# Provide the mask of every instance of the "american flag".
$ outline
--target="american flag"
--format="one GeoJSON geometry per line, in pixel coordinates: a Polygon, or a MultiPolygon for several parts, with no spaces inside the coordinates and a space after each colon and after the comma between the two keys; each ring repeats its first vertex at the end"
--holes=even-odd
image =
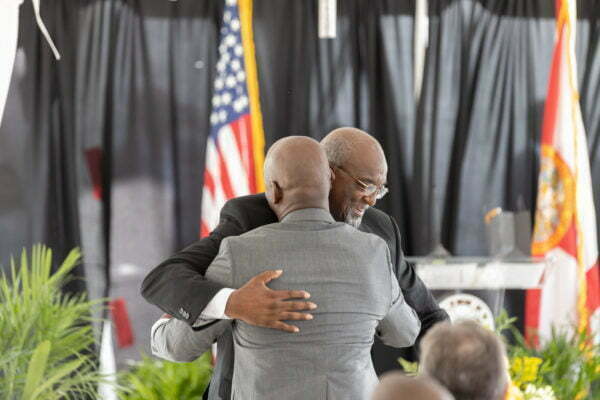
{"type": "Polygon", "coordinates": [[[207,236],[218,223],[220,210],[228,199],[262,191],[262,164],[264,157],[264,136],[258,98],[258,87],[252,35],[252,2],[248,0],[239,1],[233,0],[226,0],[218,50],[217,72],[214,84],[214,94],[212,100],[212,112],[210,116],[211,131],[207,142],[201,217],[201,237],[207,236]]]}

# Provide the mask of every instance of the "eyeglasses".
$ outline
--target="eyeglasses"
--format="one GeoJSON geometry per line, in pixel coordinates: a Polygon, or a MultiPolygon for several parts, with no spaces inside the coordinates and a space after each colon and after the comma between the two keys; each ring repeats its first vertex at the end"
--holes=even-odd
{"type": "Polygon", "coordinates": [[[384,185],[379,186],[372,184],[366,183],[359,179],[355,177],[343,169],[342,167],[336,166],[336,168],[343,172],[357,183],[360,188],[362,192],[365,196],[370,196],[375,195],[375,198],[378,200],[384,197],[388,192],[388,188],[384,185]]]}

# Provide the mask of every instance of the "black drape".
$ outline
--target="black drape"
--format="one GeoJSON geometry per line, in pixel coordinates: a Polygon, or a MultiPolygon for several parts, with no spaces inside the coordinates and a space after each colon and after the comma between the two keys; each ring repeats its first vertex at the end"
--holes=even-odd
{"type": "MultiPolygon", "coordinates": [[[[125,296],[139,344],[144,345],[149,327],[159,312],[144,304],[137,294],[139,283],[145,274],[164,257],[198,237],[203,167],[222,2],[218,0],[110,0],[76,1],[58,0],[42,2],[42,15],[64,58],[56,62],[35,26],[30,3],[21,5],[19,48],[6,109],[0,128],[0,261],[5,266],[9,255],[38,240],[50,244],[60,257],[77,244],[83,246],[88,289],[96,296],[125,296]]],[[[427,255],[439,241],[455,255],[483,255],[487,252],[482,216],[493,206],[515,211],[520,203],[531,210],[535,205],[538,164],[537,152],[554,34],[554,4],[545,0],[446,0],[429,2],[429,37],[422,93],[417,105],[413,92],[413,45],[414,1],[374,0],[346,0],[338,2],[338,37],[332,41],[317,38],[317,0],[288,1],[254,0],[254,27],[263,116],[267,145],[286,135],[303,134],[319,138],[332,128],[349,124],[369,131],[382,142],[388,159],[390,194],[377,205],[398,219],[408,255],[427,255]]],[[[599,26],[600,5],[594,0],[579,0],[577,53],[582,110],[588,138],[593,182],[600,183],[600,108],[596,106],[600,82],[599,26]]],[[[135,357],[138,349],[129,349],[122,357],[135,357]]],[[[595,189],[596,206],[600,205],[600,191],[595,189]]]]}
{"type": "Polygon", "coordinates": [[[84,133],[103,137],[107,181],[105,203],[107,210],[107,255],[110,268],[110,296],[125,298],[136,339],[136,346],[119,350],[119,360],[137,357],[140,349],[147,352],[148,333],[159,312],[139,297],[139,287],[144,274],[164,257],[198,237],[205,142],[209,126],[210,104],[218,28],[222,7],[221,2],[112,1],[92,3],[86,11],[86,17],[99,30],[110,27],[101,42],[89,31],[81,31],[91,45],[82,50],[81,58],[104,58],[97,63],[106,69],[100,77],[91,68],[82,70],[81,85],[94,81],[94,87],[80,93],[80,101],[93,103],[94,107],[80,112],[92,112],[99,122],[84,133]],[[94,94],[96,88],[104,94],[99,98],[94,94]]]}
{"type": "Polygon", "coordinates": [[[544,1],[516,2],[495,1],[467,2],[431,2],[431,35],[418,122],[415,171],[416,190],[413,205],[426,204],[423,208],[415,207],[411,225],[423,226],[412,244],[415,252],[423,254],[431,250],[431,245],[439,240],[454,255],[486,255],[484,215],[495,206],[514,211],[520,198],[529,210],[534,209],[537,175],[536,146],[541,130],[541,121],[553,41],[554,24],[552,3],[544,1]]]}
{"type": "MultiPolygon", "coordinates": [[[[44,9],[48,27],[62,52],[63,61],[57,62],[35,27],[33,11],[30,2],[21,5],[18,50],[0,133],[0,219],[0,234],[1,264],[7,266],[10,255],[19,256],[23,248],[29,248],[33,243],[42,242],[53,248],[55,261],[62,261],[72,247],[80,246],[80,233],[77,197],[77,178],[76,155],[73,148],[76,137],[74,126],[75,103],[74,98],[75,44],[72,39],[77,35],[77,16],[64,1],[44,9]]],[[[85,286],[82,280],[75,280],[69,284],[69,290],[81,291],[85,286]]],[[[81,267],[74,270],[77,276],[85,275],[81,267]]]]}

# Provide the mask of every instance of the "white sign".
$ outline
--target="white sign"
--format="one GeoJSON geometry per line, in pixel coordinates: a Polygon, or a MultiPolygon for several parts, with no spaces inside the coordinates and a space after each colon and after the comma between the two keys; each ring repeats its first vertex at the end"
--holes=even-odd
{"type": "Polygon", "coordinates": [[[320,39],[335,38],[336,36],[337,8],[337,0],[319,0],[318,20],[318,34],[320,39]]]}

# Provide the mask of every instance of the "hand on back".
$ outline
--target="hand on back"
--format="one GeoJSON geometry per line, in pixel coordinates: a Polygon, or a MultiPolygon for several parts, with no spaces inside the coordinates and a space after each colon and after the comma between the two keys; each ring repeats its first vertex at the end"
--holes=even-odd
{"type": "Polygon", "coordinates": [[[252,325],[276,329],[292,333],[299,332],[299,327],[288,324],[282,321],[305,320],[313,320],[313,315],[302,311],[317,309],[315,304],[308,301],[293,301],[293,299],[307,300],[310,296],[309,292],[293,290],[272,290],[266,286],[268,282],[281,276],[282,270],[274,271],[270,270],[262,273],[252,278],[243,286],[231,293],[225,309],[225,314],[231,318],[241,320],[252,325]]]}

